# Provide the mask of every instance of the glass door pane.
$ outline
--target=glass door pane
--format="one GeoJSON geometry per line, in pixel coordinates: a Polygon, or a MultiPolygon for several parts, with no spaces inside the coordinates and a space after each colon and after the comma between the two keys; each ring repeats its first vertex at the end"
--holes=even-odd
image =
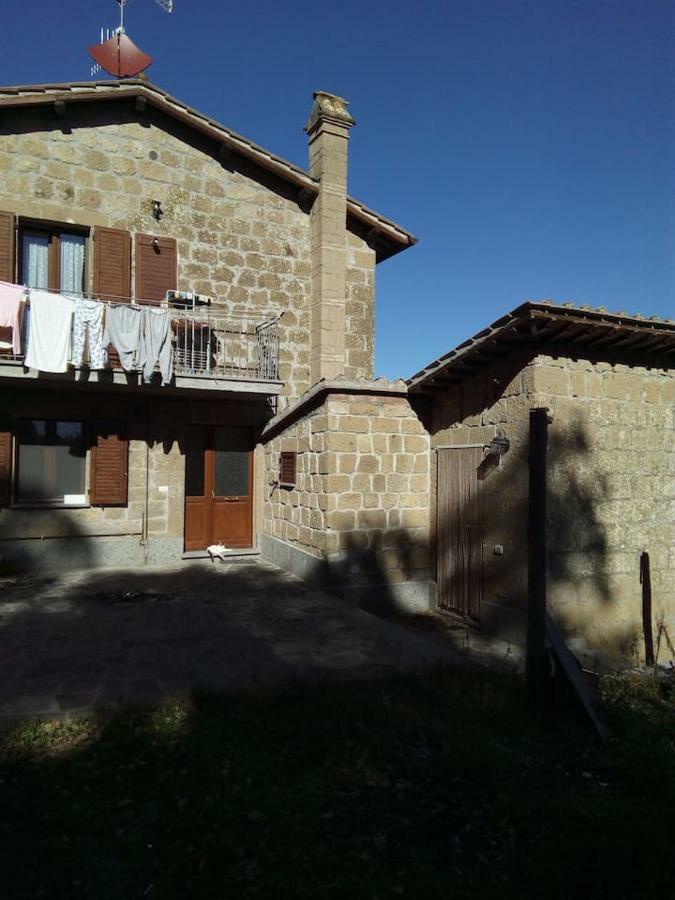
{"type": "Polygon", "coordinates": [[[249,454],[251,449],[249,433],[245,429],[224,427],[216,427],[214,431],[214,492],[216,496],[249,496],[249,454]]]}
{"type": "Polygon", "coordinates": [[[186,497],[203,497],[205,493],[205,451],[204,428],[200,426],[189,426],[187,434],[186,451],[186,497]]]}

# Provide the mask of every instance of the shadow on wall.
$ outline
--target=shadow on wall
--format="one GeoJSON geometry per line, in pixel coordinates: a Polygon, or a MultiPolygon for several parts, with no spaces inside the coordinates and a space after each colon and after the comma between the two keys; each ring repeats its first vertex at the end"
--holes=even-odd
{"type": "MultiPolygon", "coordinates": [[[[593,453],[584,424],[578,421],[567,428],[550,426],[547,459],[548,578],[549,594],[560,589],[586,590],[589,596],[599,597],[605,605],[611,603],[610,588],[607,572],[607,537],[598,509],[609,497],[607,479],[594,462],[593,453]]],[[[527,605],[527,534],[529,491],[529,448],[525,440],[504,457],[503,468],[490,470],[484,477],[484,524],[485,558],[493,563],[484,565],[484,595],[486,600],[512,605],[524,611],[527,605]],[[510,552],[499,558],[499,566],[489,554],[494,538],[507,538],[501,542],[511,546],[510,552]]]]}
{"type": "Polygon", "coordinates": [[[604,527],[597,514],[597,507],[609,500],[609,489],[606,474],[599,471],[592,458],[592,451],[585,428],[577,423],[568,430],[556,429],[554,424],[549,433],[548,510],[549,578],[551,585],[587,585],[593,588],[593,593],[605,604],[611,603],[610,588],[607,570],[607,541],[604,527]],[[583,566],[576,565],[579,556],[583,557],[583,566]]]}
{"type": "MultiPolygon", "coordinates": [[[[552,426],[549,433],[548,478],[549,597],[556,596],[556,618],[564,633],[571,634],[577,627],[578,616],[568,616],[562,598],[577,610],[587,600],[593,611],[601,612],[614,604],[608,574],[608,543],[599,507],[609,499],[608,479],[598,469],[584,424],[580,420],[565,428],[552,426]]],[[[464,609],[451,592],[458,587],[465,592],[478,591],[482,594],[480,620],[483,631],[497,638],[511,638],[515,620],[522,634],[527,597],[528,446],[526,440],[511,447],[499,467],[485,461],[479,467],[478,476],[483,492],[482,553],[463,553],[461,544],[453,544],[457,552],[449,558],[450,586],[438,585],[436,601],[432,604],[460,614],[464,609]],[[493,551],[494,545],[504,545],[505,554],[497,556],[493,551]]],[[[416,540],[404,529],[347,532],[342,550],[319,563],[312,577],[321,587],[379,615],[397,617],[404,613],[424,613],[423,597],[427,585],[422,574],[425,561],[429,561],[432,582],[436,577],[438,550],[434,533],[427,542],[416,540]]],[[[470,523],[476,524],[475,510],[466,503],[457,505],[437,525],[437,531],[457,535],[470,523]]],[[[615,649],[622,654],[629,653],[633,632],[616,632],[615,649]]],[[[636,619],[639,615],[639,585],[636,578],[636,619]]]]}
{"type": "MultiPolygon", "coordinates": [[[[44,498],[84,495],[84,485],[93,478],[90,453],[99,440],[120,434],[121,417],[93,420],[88,407],[92,399],[79,397],[69,402],[84,404],[79,407],[66,405],[57,419],[53,417],[54,395],[28,391],[21,401],[0,396],[0,429],[13,435],[11,475],[4,486],[5,499],[11,498],[13,505],[0,509],[0,570],[1,574],[48,572],[52,570],[76,570],[119,563],[119,550],[111,544],[121,537],[139,542],[140,529],[136,528],[119,535],[105,533],[102,509],[58,507],[44,498]]],[[[132,427],[124,427],[124,438],[135,438],[140,432],[135,422],[132,427]]],[[[122,559],[129,558],[129,547],[124,547],[122,559]]]]}
{"type": "Polygon", "coordinates": [[[176,473],[164,460],[173,453],[183,457],[196,447],[190,442],[190,422],[193,417],[205,425],[226,425],[233,413],[250,429],[252,444],[259,438],[260,425],[270,414],[269,401],[252,406],[207,403],[204,399],[167,397],[151,387],[130,394],[72,389],[46,379],[46,386],[22,388],[21,393],[0,387],[0,431],[14,435],[14,444],[29,448],[25,458],[20,452],[13,461],[11,479],[13,483],[12,498],[16,500],[20,466],[24,462],[23,487],[30,505],[0,508],[0,556],[6,569],[41,571],[144,564],[146,553],[141,542],[144,521],[152,495],[145,492],[146,465],[149,461],[150,491],[153,477],[166,484],[176,473]],[[54,492],[45,495],[83,494],[87,477],[93,498],[92,451],[98,439],[120,434],[129,441],[127,503],[74,508],[40,506],[40,500],[50,484],[54,492]],[[39,426],[58,418],[58,423],[83,423],[82,432],[68,450],[62,435],[45,435],[39,426]]]}
{"type": "Polygon", "coordinates": [[[426,580],[419,580],[420,561],[429,559],[429,547],[427,542],[416,541],[405,529],[398,528],[390,530],[356,531],[345,533],[342,551],[318,562],[313,578],[322,588],[352,603],[378,615],[395,616],[405,612],[423,611],[428,587],[426,580]]]}

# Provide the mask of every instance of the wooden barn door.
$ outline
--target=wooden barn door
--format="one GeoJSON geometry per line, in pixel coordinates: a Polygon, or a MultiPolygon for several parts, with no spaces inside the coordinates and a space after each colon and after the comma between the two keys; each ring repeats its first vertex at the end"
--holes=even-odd
{"type": "Polygon", "coordinates": [[[483,591],[483,528],[482,483],[479,477],[479,470],[483,457],[482,447],[458,447],[438,450],[437,489],[437,579],[439,608],[479,619],[483,591]]]}

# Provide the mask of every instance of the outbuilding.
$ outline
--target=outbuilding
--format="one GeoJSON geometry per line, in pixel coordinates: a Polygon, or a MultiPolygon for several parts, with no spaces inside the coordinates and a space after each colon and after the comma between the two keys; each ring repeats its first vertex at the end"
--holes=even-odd
{"type": "Polygon", "coordinates": [[[675,629],[675,321],[546,301],[524,303],[407,380],[409,399],[431,436],[431,532],[434,549],[437,608],[478,619],[486,630],[507,635],[521,634],[527,602],[528,445],[530,410],[543,407],[549,411],[547,504],[548,592],[550,610],[578,654],[642,657],[643,650],[642,596],[644,587],[651,587],[653,640],[664,656],[675,629]]]}

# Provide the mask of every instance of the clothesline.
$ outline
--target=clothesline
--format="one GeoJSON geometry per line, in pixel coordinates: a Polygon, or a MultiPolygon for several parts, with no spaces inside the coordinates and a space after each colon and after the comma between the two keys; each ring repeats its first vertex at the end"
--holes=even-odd
{"type": "MultiPolygon", "coordinates": [[[[24,365],[39,371],[59,373],[67,371],[68,366],[81,367],[84,361],[85,342],[89,348],[89,367],[93,369],[108,368],[109,360],[106,348],[112,344],[124,371],[141,371],[144,382],[150,380],[158,362],[163,385],[169,384],[172,376],[173,358],[171,339],[171,309],[154,305],[108,304],[104,301],[30,288],[30,316],[27,320],[27,338],[24,365]]],[[[14,292],[24,289],[20,286],[14,286],[14,292]]]]}
{"type": "MultiPolygon", "coordinates": [[[[167,299],[159,300],[139,299],[135,300],[129,297],[114,297],[114,299],[102,299],[100,294],[83,291],[79,292],[69,291],[65,292],[54,288],[40,288],[21,285],[29,297],[31,290],[41,290],[74,301],[80,298],[87,299],[102,303],[108,306],[121,306],[127,308],[134,305],[144,307],[167,308],[177,310],[185,309],[185,307],[175,306],[170,306],[167,299]]],[[[273,320],[279,320],[283,314],[283,310],[278,309],[261,312],[256,310],[256,317],[273,320]]],[[[253,318],[250,313],[228,311],[226,317],[250,320],[253,318]]],[[[201,311],[201,315],[207,318],[213,315],[219,315],[219,311],[211,312],[213,308],[208,302],[209,312],[201,311]]],[[[0,284],[11,284],[8,282],[0,282],[0,284]]]]}
{"type": "Polygon", "coordinates": [[[30,298],[30,292],[38,290],[63,297],[74,302],[79,299],[89,300],[101,303],[110,307],[114,307],[118,306],[128,308],[132,306],[163,308],[169,308],[167,299],[157,301],[155,300],[141,299],[135,300],[131,298],[116,297],[112,300],[107,298],[102,298],[99,294],[88,292],[62,291],[58,289],[50,288],[40,288],[23,285],[24,289],[30,298]]]}
{"type": "MultiPolygon", "coordinates": [[[[45,288],[21,284],[20,286],[29,297],[31,291],[38,290],[60,296],[73,301],[77,299],[88,299],[103,303],[110,306],[121,305],[119,306],[140,305],[154,305],[156,306],[167,301],[161,301],[143,300],[135,301],[130,298],[120,297],[116,297],[112,300],[106,299],[101,299],[100,294],[83,291],[63,291],[59,289],[51,288],[45,288]]],[[[16,287],[18,285],[8,282],[0,282],[0,284],[16,287]]]]}

